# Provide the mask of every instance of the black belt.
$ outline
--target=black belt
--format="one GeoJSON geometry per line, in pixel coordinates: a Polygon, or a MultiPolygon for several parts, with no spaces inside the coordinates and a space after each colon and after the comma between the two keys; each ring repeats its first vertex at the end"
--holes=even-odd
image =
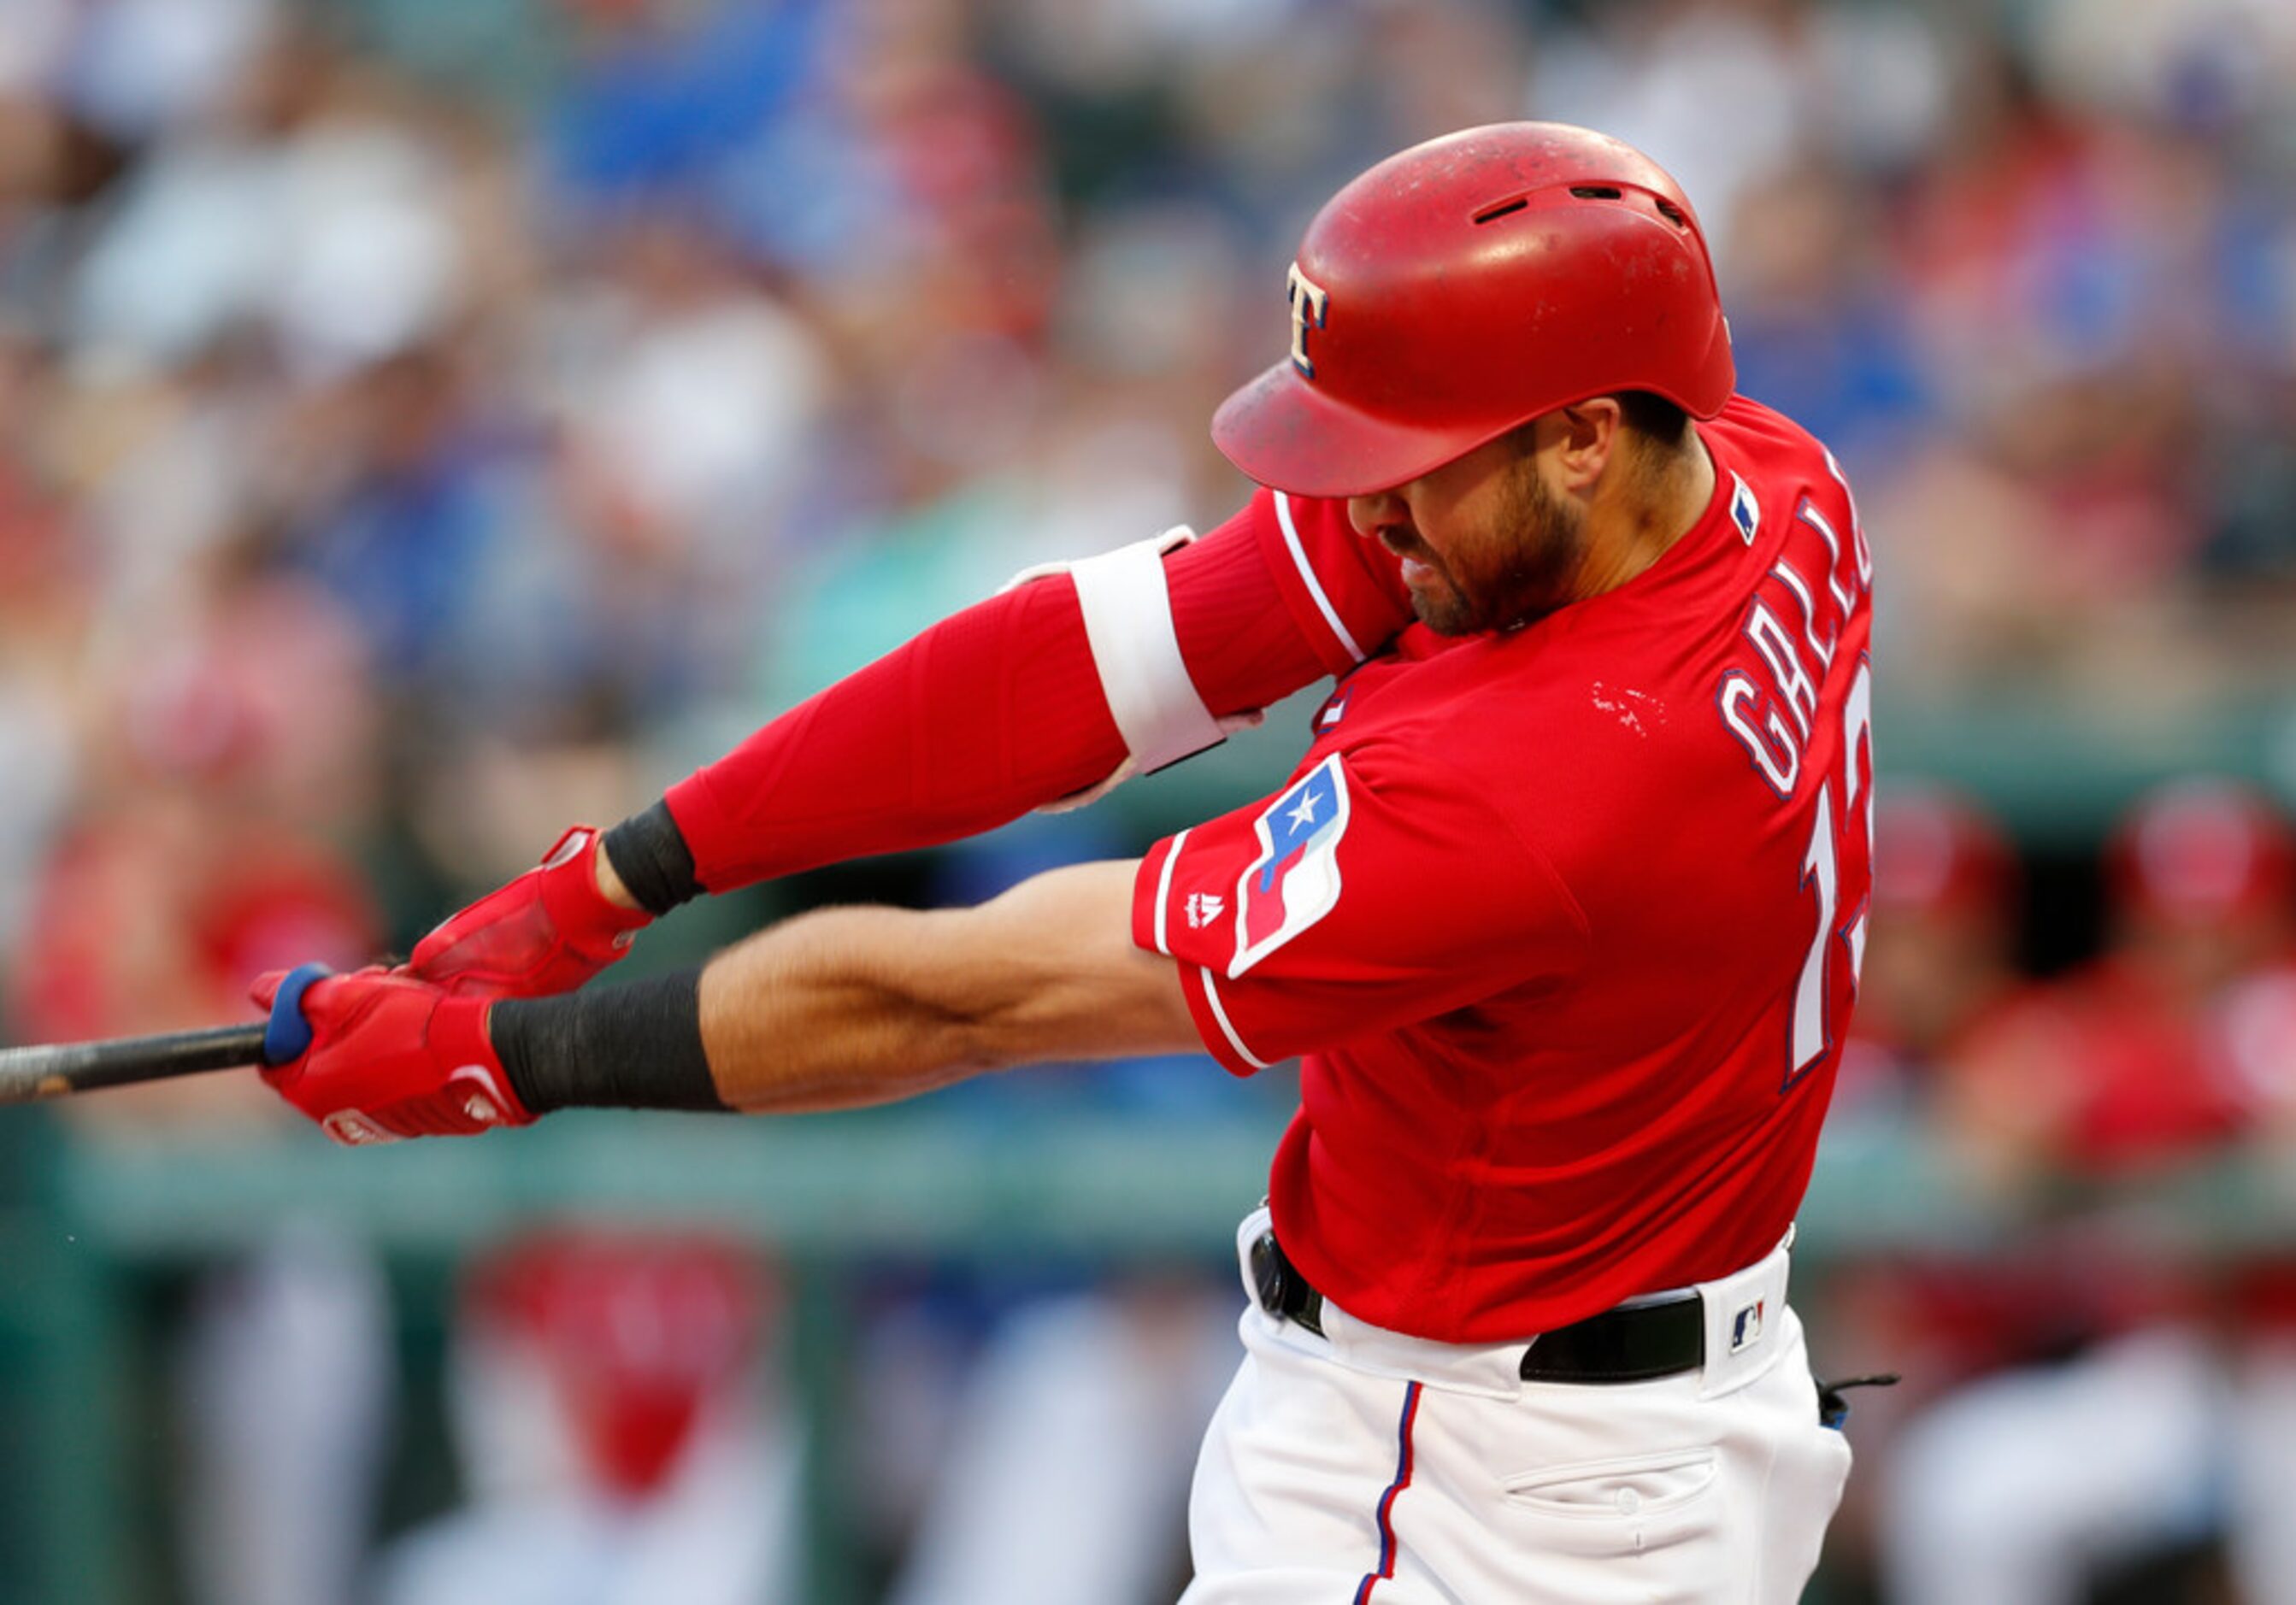
{"type": "MultiPolygon", "coordinates": [[[[1692,1291],[1650,1303],[1617,1307],[1540,1335],[1528,1347],[1520,1368],[1524,1380],[1592,1384],[1631,1383],[1674,1375],[1702,1366],[1705,1355],[1705,1319],[1701,1295],[1692,1291]]],[[[1321,1336],[1324,1298],[1290,1260],[1270,1231],[1251,1244],[1250,1262],[1259,1303],[1269,1313],[1321,1336]]]]}

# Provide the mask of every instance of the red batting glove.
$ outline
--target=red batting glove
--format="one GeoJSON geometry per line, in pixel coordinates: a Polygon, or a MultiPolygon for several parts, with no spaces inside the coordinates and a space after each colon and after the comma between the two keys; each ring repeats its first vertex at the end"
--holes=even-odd
{"type": "MultiPolygon", "coordinates": [[[[414,1136],[474,1134],[498,1126],[524,1126],[534,1120],[512,1091],[488,1036],[488,998],[454,996],[428,984],[376,967],[313,981],[299,994],[299,1015],[312,1039],[301,1054],[261,1074],[291,1106],[319,1124],[335,1142],[354,1146],[414,1136]]],[[[250,995],[264,1009],[294,1011],[299,999],[277,996],[288,972],[271,972],[256,980],[250,995]]]]}
{"type": "Polygon", "coordinates": [[[417,944],[403,973],[463,996],[541,996],[575,989],[624,954],[637,930],[651,921],[651,914],[611,903],[598,888],[593,864],[599,832],[589,826],[575,826],[560,838],[537,869],[525,873],[444,921],[417,944]]]}

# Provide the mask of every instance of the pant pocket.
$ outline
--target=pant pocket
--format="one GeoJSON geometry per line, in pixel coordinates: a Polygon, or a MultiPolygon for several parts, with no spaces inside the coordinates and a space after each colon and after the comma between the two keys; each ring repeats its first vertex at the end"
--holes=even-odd
{"type": "Polygon", "coordinates": [[[1531,1509],[1561,1517],[1647,1513],[1655,1514],[1693,1501],[1714,1483],[1719,1469],[1717,1450],[1707,1447],[1688,1450],[1667,1451],[1546,1469],[1511,1478],[1503,1486],[1510,1500],[1531,1509]]]}
{"type": "Polygon", "coordinates": [[[1693,1585],[1721,1528],[1720,1458],[1716,1448],[1706,1446],[1554,1466],[1511,1476],[1503,1483],[1503,1503],[1529,1553],[1607,1560],[1640,1557],[1633,1575],[1638,1600],[1668,1601],[1697,1597],[1693,1585]]]}

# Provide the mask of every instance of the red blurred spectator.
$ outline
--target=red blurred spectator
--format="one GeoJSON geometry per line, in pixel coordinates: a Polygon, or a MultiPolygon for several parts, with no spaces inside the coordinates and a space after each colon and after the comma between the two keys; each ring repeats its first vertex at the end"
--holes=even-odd
{"type": "MultiPolygon", "coordinates": [[[[21,948],[7,975],[9,1015],[17,1035],[27,1041],[73,1041],[230,1023],[246,1016],[245,986],[259,971],[313,960],[350,969],[373,961],[383,940],[381,920],[364,881],[339,856],[317,843],[204,807],[190,796],[155,790],[135,795],[78,825],[54,853],[37,883],[21,948]]],[[[91,1115],[186,1107],[148,1088],[74,1104],[91,1115]]],[[[234,1078],[206,1077],[181,1085],[185,1096],[201,1096],[197,1089],[234,1078]]]]}
{"type": "Polygon", "coordinates": [[[466,1279],[452,1355],[450,1406],[469,1498],[463,1508],[399,1539],[386,1552],[368,1596],[384,1605],[627,1605],[674,1599],[683,1605],[737,1605],[800,1597],[800,1430],[771,1369],[781,1309],[775,1287],[752,1254],[707,1236],[564,1228],[515,1241],[486,1255],[466,1279]]]}
{"type": "Polygon", "coordinates": [[[2107,853],[2112,931],[2105,955],[2007,1009],[1958,1055],[1948,1080],[1946,1128],[1981,1182],[2013,1191],[2049,1178],[2124,1179],[2207,1154],[2243,1126],[2249,1101],[2212,1044],[2204,1013],[2223,987],[2289,954],[2291,845],[2286,826],[2259,797],[2229,782],[2186,781],[2146,796],[2129,815],[2107,853]]]}
{"type": "Polygon", "coordinates": [[[1949,1051],[2013,986],[2011,953],[2019,874],[2011,848],[1999,829],[1972,800],[1941,786],[1886,779],[1876,795],[1874,880],[1869,938],[1854,1029],[1859,1036],[1924,1061],[1949,1051]]]}
{"type": "Polygon", "coordinates": [[[747,1255],[714,1241],[562,1231],[513,1243],[479,1261],[465,1279],[464,1307],[478,1340],[521,1349],[534,1360],[572,1437],[578,1473],[589,1485],[619,1500],[642,1500],[661,1491],[677,1471],[706,1411],[724,1404],[718,1395],[742,1385],[758,1356],[771,1311],[767,1281],[747,1255]]]}

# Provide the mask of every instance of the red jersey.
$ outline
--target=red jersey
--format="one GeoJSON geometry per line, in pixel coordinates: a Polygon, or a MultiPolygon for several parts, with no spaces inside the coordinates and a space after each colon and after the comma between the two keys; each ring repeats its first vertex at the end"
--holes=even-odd
{"type": "MultiPolygon", "coordinates": [[[[1135,941],[1176,958],[1205,1044],[1237,1074],[1300,1055],[1303,1098],[1274,1160],[1270,1200],[1284,1248],[1316,1287],[1351,1314],[1393,1331],[1460,1343],[1527,1338],[1645,1293],[1734,1272],[1775,1248],[1803,1197],[1854,995],[1870,877],[1870,561],[1847,487],[1824,447],[1780,414],[1741,398],[1699,430],[1718,467],[1716,496],[1693,528],[1632,582],[1519,629],[1447,639],[1415,625],[1345,676],[1316,718],[1312,746],[1281,793],[1159,843],[1144,860],[1135,894],[1135,941]]],[[[1345,504],[1259,497],[1271,545],[1326,550],[1345,504]]],[[[1303,561],[1300,608],[1313,608],[1314,576],[1303,561]]]]}

